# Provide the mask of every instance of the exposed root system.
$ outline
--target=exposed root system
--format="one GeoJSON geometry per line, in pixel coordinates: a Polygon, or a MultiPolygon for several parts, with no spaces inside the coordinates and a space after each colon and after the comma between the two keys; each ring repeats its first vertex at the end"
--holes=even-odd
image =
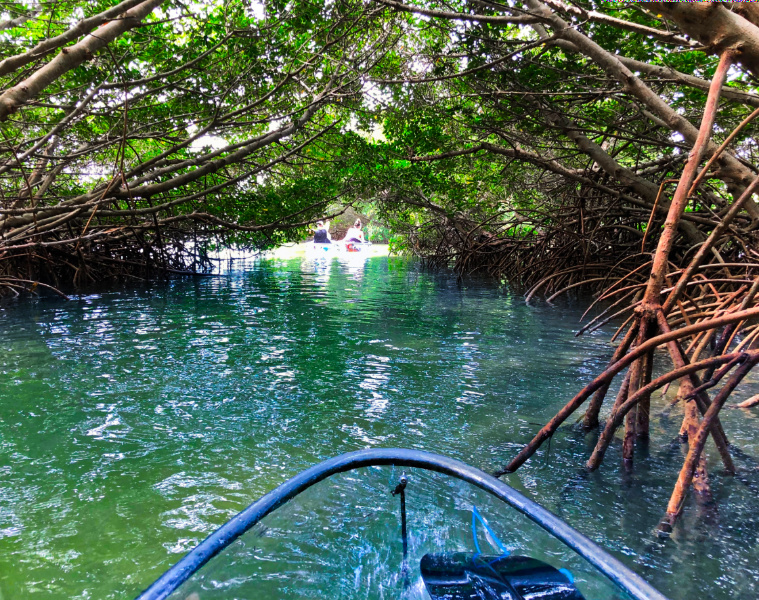
{"type": "Polygon", "coordinates": [[[595,447],[585,466],[590,470],[598,469],[617,433],[622,431],[622,457],[626,468],[633,469],[636,440],[649,438],[651,393],[678,382],[677,404],[683,407],[681,434],[689,447],[660,527],[669,531],[682,512],[688,490],[692,488],[698,501],[709,502],[712,497],[704,452],[707,437],[711,437],[728,475],[736,472],[728,439],[718,415],[742,380],[759,361],[759,301],[759,252],[741,211],[759,186],[756,178],[726,210],[703,223],[688,212],[689,201],[709,164],[699,176],[698,169],[710,139],[722,83],[733,58],[730,52],[724,52],[715,75],[697,139],[668,206],[665,223],[657,225],[655,207],[644,233],[637,225],[641,218],[607,198],[566,194],[564,208],[549,215],[538,213],[496,225],[446,215],[418,229],[414,248],[432,267],[452,264],[462,273],[482,272],[504,278],[524,288],[527,301],[541,295],[550,302],[572,290],[591,292],[596,296],[585,315],[600,307],[600,311],[586,322],[578,334],[596,329],[612,320],[623,321],[612,338],[621,339],[607,368],[572,398],[498,474],[515,471],[577,411],[584,406],[583,426],[589,430],[598,427],[611,383],[619,376],[621,383],[595,447]],[[672,369],[657,378],[652,377],[655,351],[666,350],[672,369]],[[514,236],[514,228],[530,226],[530,235],[514,236]]]}

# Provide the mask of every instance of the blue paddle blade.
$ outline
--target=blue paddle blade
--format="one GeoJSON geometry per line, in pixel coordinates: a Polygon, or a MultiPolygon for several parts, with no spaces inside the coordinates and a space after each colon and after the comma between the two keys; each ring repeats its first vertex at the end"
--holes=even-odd
{"type": "Polygon", "coordinates": [[[585,600],[566,574],[543,562],[532,558],[520,556],[479,556],[466,553],[444,553],[440,554],[427,554],[422,558],[420,567],[423,580],[432,600],[524,600],[528,599],[553,600],[585,600]]]}

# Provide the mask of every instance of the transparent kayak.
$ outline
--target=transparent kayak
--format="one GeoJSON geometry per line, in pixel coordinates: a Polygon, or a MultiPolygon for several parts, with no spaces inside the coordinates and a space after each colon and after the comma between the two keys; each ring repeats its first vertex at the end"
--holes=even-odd
{"type": "Polygon", "coordinates": [[[390,598],[437,600],[603,600],[610,599],[667,600],[664,596],[624,564],[550,512],[499,480],[458,460],[417,450],[397,449],[370,449],[344,454],[317,464],[295,476],[246,508],[200,543],[141,594],[137,600],[227,600],[247,598],[258,600],[283,597],[390,598]],[[530,519],[544,538],[509,540],[508,520],[513,517],[530,519]],[[439,514],[437,503],[453,492],[453,514],[439,514]],[[364,533],[370,523],[381,536],[372,542],[364,533]],[[500,521],[485,518],[473,501],[500,521]],[[459,518],[462,512],[472,517],[468,523],[459,518]],[[361,570],[372,564],[371,573],[361,570]],[[382,498],[370,497],[378,491],[382,498]]]}

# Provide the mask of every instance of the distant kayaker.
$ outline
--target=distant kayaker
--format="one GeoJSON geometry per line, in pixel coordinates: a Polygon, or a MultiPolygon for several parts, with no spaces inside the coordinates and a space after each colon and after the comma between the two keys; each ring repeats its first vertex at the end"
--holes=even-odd
{"type": "Polygon", "coordinates": [[[326,224],[322,221],[317,221],[316,225],[317,228],[314,234],[313,242],[316,244],[331,244],[331,237],[328,229],[329,225],[329,221],[326,222],[326,224]]]}
{"type": "Polygon", "coordinates": [[[349,243],[365,243],[364,235],[362,229],[362,224],[360,220],[361,219],[357,219],[352,227],[348,229],[342,241],[349,243]]]}

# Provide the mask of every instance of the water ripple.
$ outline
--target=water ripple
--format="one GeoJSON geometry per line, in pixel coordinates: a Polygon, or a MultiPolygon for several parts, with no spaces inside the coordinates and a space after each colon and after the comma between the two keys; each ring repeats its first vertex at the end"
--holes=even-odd
{"type": "MultiPolygon", "coordinates": [[[[67,304],[54,299],[0,307],[0,592],[3,598],[131,598],[189,548],[247,504],[302,469],[334,454],[366,447],[403,446],[442,452],[487,469],[499,466],[609,360],[608,331],[577,339],[571,336],[580,312],[574,308],[530,308],[505,290],[486,284],[426,273],[403,259],[372,258],[353,261],[267,260],[221,277],[85,296],[67,304]]],[[[676,475],[682,448],[667,444],[677,435],[678,419],[654,418],[654,438],[631,478],[618,473],[619,447],[611,446],[608,466],[593,475],[576,474],[593,441],[569,427],[555,434],[550,453],[542,452],[508,481],[617,553],[675,599],[757,597],[759,520],[755,497],[759,488],[757,418],[733,411],[723,419],[734,444],[745,453],[739,478],[729,478],[712,469],[722,518],[707,519],[689,505],[682,530],[669,545],[655,543],[651,537],[676,475]],[[675,585],[667,573],[691,583],[675,585]]],[[[398,572],[397,503],[387,494],[395,473],[370,469],[322,486],[267,520],[266,528],[249,533],[198,583],[200,600],[235,597],[280,598],[422,598],[422,584],[416,572],[405,593],[398,572]]],[[[513,547],[569,564],[593,599],[616,597],[588,569],[512,514],[473,491],[416,474],[409,496],[412,548],[417,557],[427,548],[471,550],[467,511],[476,503],[513,547]]],[[[744,387],[746,396],[759,392],[755,378],[744,387]]],[[[657,416],[668,401],[656,399],[657,416]]]]}

